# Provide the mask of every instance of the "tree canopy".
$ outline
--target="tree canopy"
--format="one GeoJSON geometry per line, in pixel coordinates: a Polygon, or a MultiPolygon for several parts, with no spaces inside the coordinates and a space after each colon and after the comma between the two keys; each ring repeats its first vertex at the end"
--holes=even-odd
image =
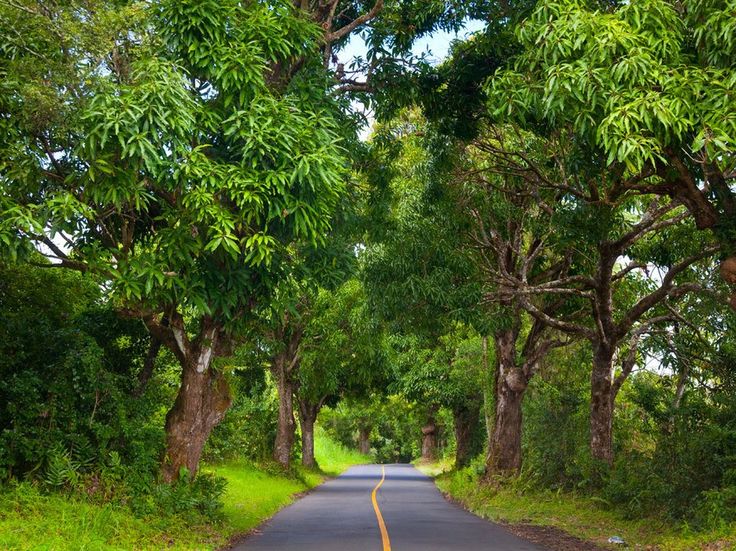
{"type": "Polygon", "coordinates": [[[735,518],[732,458],[736,454],[735,355],[736,255],[736,6],[732,0],[556,0],[549,2],[373,0],[69,0],[0,0],[0,377],[0,481],[28,478],[44,488],[122,504],[144,517],[187,507],[212,520],[224,487],[201,463],[244,460],[292,476],[319,470],[316,447],[323,437],[338,440],[379,461],[452,460],[462,484],[578,492],[630,515],[646,513],[723,528],[735,518]],[[416,43],[465,31],[471,23],[480,30],[451,41],[441,61],[415,51],[416,43]]]}

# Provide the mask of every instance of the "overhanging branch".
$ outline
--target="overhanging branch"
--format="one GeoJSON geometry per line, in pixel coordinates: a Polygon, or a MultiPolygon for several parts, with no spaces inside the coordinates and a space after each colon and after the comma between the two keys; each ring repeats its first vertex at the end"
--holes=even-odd
{"type": "Polygon", "coordinates": [[[329,44],[345,36],[360,26],[375,18],[382,9],[384,5],[384,0],[377,0],[372,9],[368,12],[349,23],[348,24],[333,32],[326,34],[325,41],[329,44]]]}

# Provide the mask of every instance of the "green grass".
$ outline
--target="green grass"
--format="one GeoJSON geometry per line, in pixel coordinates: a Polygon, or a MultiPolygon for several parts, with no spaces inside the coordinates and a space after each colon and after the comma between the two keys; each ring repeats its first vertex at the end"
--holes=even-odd
{"type": "Polygon", "coordinates": [[[451,470],[454,465],[454,458],[450,456],[434,461],[428,462],[420,458],[412,461],[412,464],[419,470],[428,476],[433,477],[433,478],[451,470]]]}
{"type": "Polygon", "coordinates": [[[205,469],[227,479],[228,483],[224,497],[224,520],[217,524],[192,525],[175,516],[136,518],[127,507],[108,504],[102,505],[78,498],[55,494],[45,495],[28,483],[0,489],[0,549],[39,550],[76,550],[151,549],[201,550],[216,549],[224,545],[231,537],[246,533],[295,499],[297,495],[318,485],[328,476],[335,476],[353,464],[369,462],[370,458],[344,448],[318,430],[314,448],[321,471],[310,471],[297,467],[289,474],[274,466],[260,466],[241,461],[209,466],[205,469]]]}
{"type": "Polygon", "coordinates": [[[315,436],[315,456],[322,472],[329,476],[336,476],[344,471],[348,468],[353,465],[368,463],[373,461],[371,457],[361,454],[357,451],[348,449],[330,438],[318,427],[315,436]]]}
{"type": "Polygon", "coordinates": [[[569,493],[536,491],[528,488],[500,487],[480,484],[477,475],[465,470],[441,474],[435,479],[438,487],[444,493],[459,501],[467,508],[480,516],[496,521],[511,523],[525,523],[556,527],[580,538],[606,547],[608,538],[613,535],[621,536],[632,547],[642,549],[655,549],[661,551],[717,550],[736,549],[736,526],[725,526],[719,530],[704,532],[691,531],[686,525],[669,522],[655,518],[628,519],[598,499],[569,493]]]}
{"type": "Polygon", "coordinates": [[[4,490],[0,493],[0,549],[69,550],[156,549],[165,547],[176,549],[207,549],[225,540],[210,526],[188,526],[180,519],[171,517],[163,519],[154,517],[143,519],[135,518],[127,507],[95,504],[61,495],[44,495],[31,485],[26,483],[4,490]]]}

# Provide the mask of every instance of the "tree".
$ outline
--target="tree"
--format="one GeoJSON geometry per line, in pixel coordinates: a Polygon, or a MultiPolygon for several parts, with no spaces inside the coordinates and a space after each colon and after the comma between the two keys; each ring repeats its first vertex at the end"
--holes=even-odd
{"type": "Polygon", "coordinates": [[[436,412],[445,402],[442,388],[443,374],[450,366],[448,354],[432,359],[433,354],[441,349],[439,339],[448,332],[453,320],[468,320],[479,296],[479,287],[470,275],[474,268],[467,250],[459,246],[461,236],[465,231],[465,220],[455,215],[452,204],[438,190],[426,171],[429,155],[419,138],[425,126],[417,111],[410,111],[380,127],[372,143],[372,158],[367,170],[374,192],[373,230],[366,233],[366,249],[360,256],[361,276],[367,291],[368,301],[378,317],[386,321],[391,332],[396,334],[394,341],[399,377],[403,382],[398,384],[410,399],[420,403],[426,416],[423,432],[425,456],[433,455],[437,436],[436,412]]]}
{"type": "MultiPolygon", "coordinates": [[[[302,441],[302,464],[308,467],[315,467],[314,448],[314,425],[323,406],[329,402],[332,406],[345,397],[356,399],[367,396],[376,387],[386,380],[386,362],[385,337],[383,330],[375,321],[366,307],[364,291],[359,281],[351,278],[334,291],[321,290],[316,298],[311,318],[305,329],[305,337],[296,395],[299,407],[302,441]]],[[[366,436],[361,441],[361,453],[369,453],[365,449],[366,436]]]]}
{"type": "MultiPolygon", "coordinates": [[[[413,331],[422,328],[428,335],[427,349],[446,331],[447,319],[463,319],[485,335],[492,334],[495,347],[495,413],[490,429],[488,467],[491,472],[517,473],[522,464],[522,401],[527,385],[550,349],[568,343],[540,321],[532,320],[508,288],[508,278],[524,277],[542,284],[561,278],[570,267],[568,257],[541,246],[553,231],[550,204],[554,205],[554,192],[527,193],[525,179],[503,172],[493,151],[501,141],[528,148],[532,157],[543,155],[543,142],[530,134],[515,134],[511,128],[484,128],[470,141],[449,140],[414,111],[384,127],[402,147],[395,155],[394,212],[390,234],[380,237],[381,248],[368,248],[365,260],[366,274],[381,281],[376,290],[379,307],[413,331]]],[[[556,298],[544,306],[549,312],[572,313],[556,298]]],[[[457,421],[462,421],[461,402],[453,401],[457,421]]]]}
{"type": "Polygon", "coordinates": [[[171,350],[182,366],[182,384],[176,401],[166,418],[167,449],[162,472],[166,481],[176,478],[183,467],[195,473],[204,442],[230,403],[226,377],[212,360],[230,353],[255,304],[265,300],[288,259],[288,246],[292,241],[320,242],[343,186],[345,154],[338,144],[338,105],[325,91],[327,80],[320,51],[323,30],[286,4],[161,1],[142,8],[101,2],[93,8],[82,2],[52,9],[2,7],[25,41],[13,41],[3,59],[3,124],[12,128],[2,141],[2,243],[16,251],[30,243],[41,244],[57,266],[91,272],[107,283],[111,301],[127,315],[143,319],[150,333],[171,350]]]}
{"type": "MultiPolygon", "coordinates": [[[[264,334],[263,344],[271,350],[270,370],[277,385],[279,404],[278,423],[273,455],[275,460],[285,467],[289,467],[295,436],[294,401],[297,397],[303,376],[301,367],[305,346],[313,346],[313,337],[306,334],[308,325],[320,322],[315,317],[323,313],[326,308],[324,296],[327,288],[336,293],[355,270],[356,261],[353,236],[356,224],[356,214],[361,204],[354,185],[350,185],[340,204],[324,242],[318,247],[292,248],[288,276],[282,277],[268,306],[259,310],[259,331],[264,334]]],[[[302,425],[302,438],[307,440],[308,455],[313,455],[313,425],[323,399],[314,395],[322,385],[321,381],[314,379],[321,370],[308,370],[307,379],[313,381],[303,398],[311,397],[317,402],[307,404],[302,399],[298,401],[300,423],[311,419],[311,428],[306,434],[302,425]]],[[[340,369],[340,365],[331,365],[322,375],[329,379],[330,369],[340,369]]]]}
{"type": "Polygon", "coordinates": [[[481,409],[484,405],[484,396],[483,389],[487,384],[488,372],[482,358],[483,352],[482,338],[472,329],[462,326],[456,326],[442,341],[451,356],[446,374],[442,379],[446,386],[445,405],[452,411],[456,450],[455,455],[455,468],[464,468],[483,448],[484,440],[482,436],[481,409]]]}
{"type": "Polygon", "coordinates": [[[211,365],[214,358],[230,354],[255,306],[267,301],[284,265],[289,263],[288,245],[294,241],[321,242],[341,188],[348,152],[340,147],[340,136],[355,135],[355,121],[340,94],[357,93],[364,99],[396,76],[401,61],[389,53],[389,44],[406,53],[414,39],[437,28],[456,28],[467,14],[442,1],[433,2],[430,18],[424,12],[415,17],[408,0],[365,2],[352,0],[320,2],[268,0],[250,3],[205,1],[132,3],[121,0],[74,1],[52,6],[27,0],[3,3],[0,21],[2,27],[0,168],[2,175],[0,242],[13,255],[41,243],[57,266],[92,272],[104,281],[117,308],[145,321],[154,340],[152,355],[161,342],[174,353],[182,366],[182,391],[167,419],[168,449],[163,471],[166,480],[176,478],[182,466],[194,473],[204,440],[229,406],[226,377],[211,365]],[[371,55],[347,70],[334,55],[356,30],[368,31],[371,55]],[[369,79],[355,78],[363,71],[369,79]]]}
{"type": "Polygon", "coordinates": [[[298,379],[299,365],[301,361],[300,346],[304,330],[303,322],[299,317],[298,313],[294,314],[286,312],[279,320],[278,326],[271,334],[271,342],[274,352],[270,366],[271,372],[275,381],[279,402],[277,430],[274,446],[273,455],[274,459],[285,468],[289,468],[295,438],[296,422],[294,416],[294,397],[298,379]]]}
{"type": "Polygon", "coordinates": [[[565,192],[560,194],[555,212],[555,240],[541,240],[533,246],[558,248],[557,257],[572,256],[570,272],[545,282],[536,282],[524,272],[503,274],[503,285],[538,322],[562,332],[588,340],[593,348],[591,379],[590,444],[593,457],[610,464],[613,460],[613,412],[616,395],[636,364],[638,342],[652,327],[676,319],[672,309],[675,301],[688,293],[700,290],[701,286],[687,277],[692,265],[711,257],[719,248],[705,239],[693,239],[686,211],[675,201],[663,201],[656,197],[615,198],[608,192],[617,183],[605,168],[603,174],[597,165],[584,165],[567,150],[550,145],[549,151],[556,151],[547,165],[559,167],[560,173],[551,173],[516,149],[496,148],[500,169],[524,178],[532,195],[537,196],[539,187],[565,187],[565,192]],[[551,297],[562,297],[568,303],[589,306],[589,321],[567,319],[559,313],[546,310],[551,297]],[[621,372],[614,378],[614,363],[617,357],[621,359],[621,372]],[[628,352],[623,356],[623,344],[628,352]]]}
{"type": "MultiPolygon", "coordinates": [[[[722,277],[729,283],[736,283],[736,196],[730,182],[734,178],[736,129],[736,45],[732,6],[729,2],[645,0],[621,3],[568,0],[541,3],[516,32],[522,50],[510,67],[497,72],[487,87],[492,115],[553,136],[562,134],[578,148],[573,154],[604,166],[608,174],[605,198],[615,200],[631,193],[655,194],[672,198],[689,209],[698,229],[712,229],[723,247],[722,277]]],[[[562,190],[567,182],[557,182],[562,190]]]]}
{"type": "Polygon", "coordinates": [[[442,426],[440,413],[443,407],[449,409],[452,415],[456,440],[456,464],[458,468],[466,465],[479,450],[480,413],[482,402],[482,371],[480,339],[472,329],[462,324],[448,325],[446,333],[435,339],[416,334],[393,334],[389,340],[391,347],[391,362],[395,375],[394,388],[406,399],[415,404],[417,413],[423,415],[421,455],[423,460],[433,460],[437,458],[442,426]]]}
{"type": "MultiPolygon", "coordinates": [[[[542,142],[533,135],[514,132],[511,128],[499,126],[481,129],[476,137],[468,142],[455,145],[449,168],[440,168],[447,194],[454,201],[457,215],[469,219],[463,246],[471,251],[477,268],[473,275],[483,290],[477,307],[484,319],[482,328],[493,336],[495,367],[494,416],[489,432],[487,467],[489,473],[518,473],[522,465],[522,402],[528,385],[551,350],[570,343],[541,320],[532,318],[525,312],[522,301],[508,284],[514,280],[531,281],[541,287],[549,287],[568,275],[571,264],[569,253],[549,250],[544,245],[555,231],[553,221],[556,207],[554,193],[537,190],[529,194],[524,178],[509,172],[495,153],[499,147],[525,152],[532,159],[543,154],[542,142]]],[[[539,307],[548,314],[568,317],[576,312],[576,307],[554,296],[539,307]]]]}

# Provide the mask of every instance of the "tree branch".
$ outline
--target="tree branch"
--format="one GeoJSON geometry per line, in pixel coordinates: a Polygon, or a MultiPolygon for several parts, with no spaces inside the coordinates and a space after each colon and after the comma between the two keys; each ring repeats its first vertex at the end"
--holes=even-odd
{"type": "Polygon", "coordinates": [[[325,37],[325,40],[328,44],[340,39],[351,32],[358,27],[375,18],[382,9],[384,4],[384,0],[376,0],[376,2],[371,10],[365,14],[357,18],[350,23],[333,32],[328,33],[325,37]]]}
{"type": "MultiPolygon", "coordinates": [[[[617,325],[617,332],[624,335],[634,323],[651,308],[668,296],[670,296],[673,289],[674,278],[680,273],[696,262],[712,255],[721,248],[717,245],[711,245],[700,252],[684,259],[670,268],[663,279],[660,287],[651,293],[640,299],[637,303],[632,306],[624,317],[617,325]]],[[[697,289],[688,284],[684,284],[674,288],[676,296],[681,296],[686,293],[697,289]]]]}
{"type": "Polygon", "coordinates": [[[557,329],[565,333],[581,335],[589,339],[595,338],[595,333],[586,327],[554,318],[538,308],[529,301],[526,297],[522,296],[519,300],[520,305],[535,318],[540,320],[549,326],[557,329]]]}

